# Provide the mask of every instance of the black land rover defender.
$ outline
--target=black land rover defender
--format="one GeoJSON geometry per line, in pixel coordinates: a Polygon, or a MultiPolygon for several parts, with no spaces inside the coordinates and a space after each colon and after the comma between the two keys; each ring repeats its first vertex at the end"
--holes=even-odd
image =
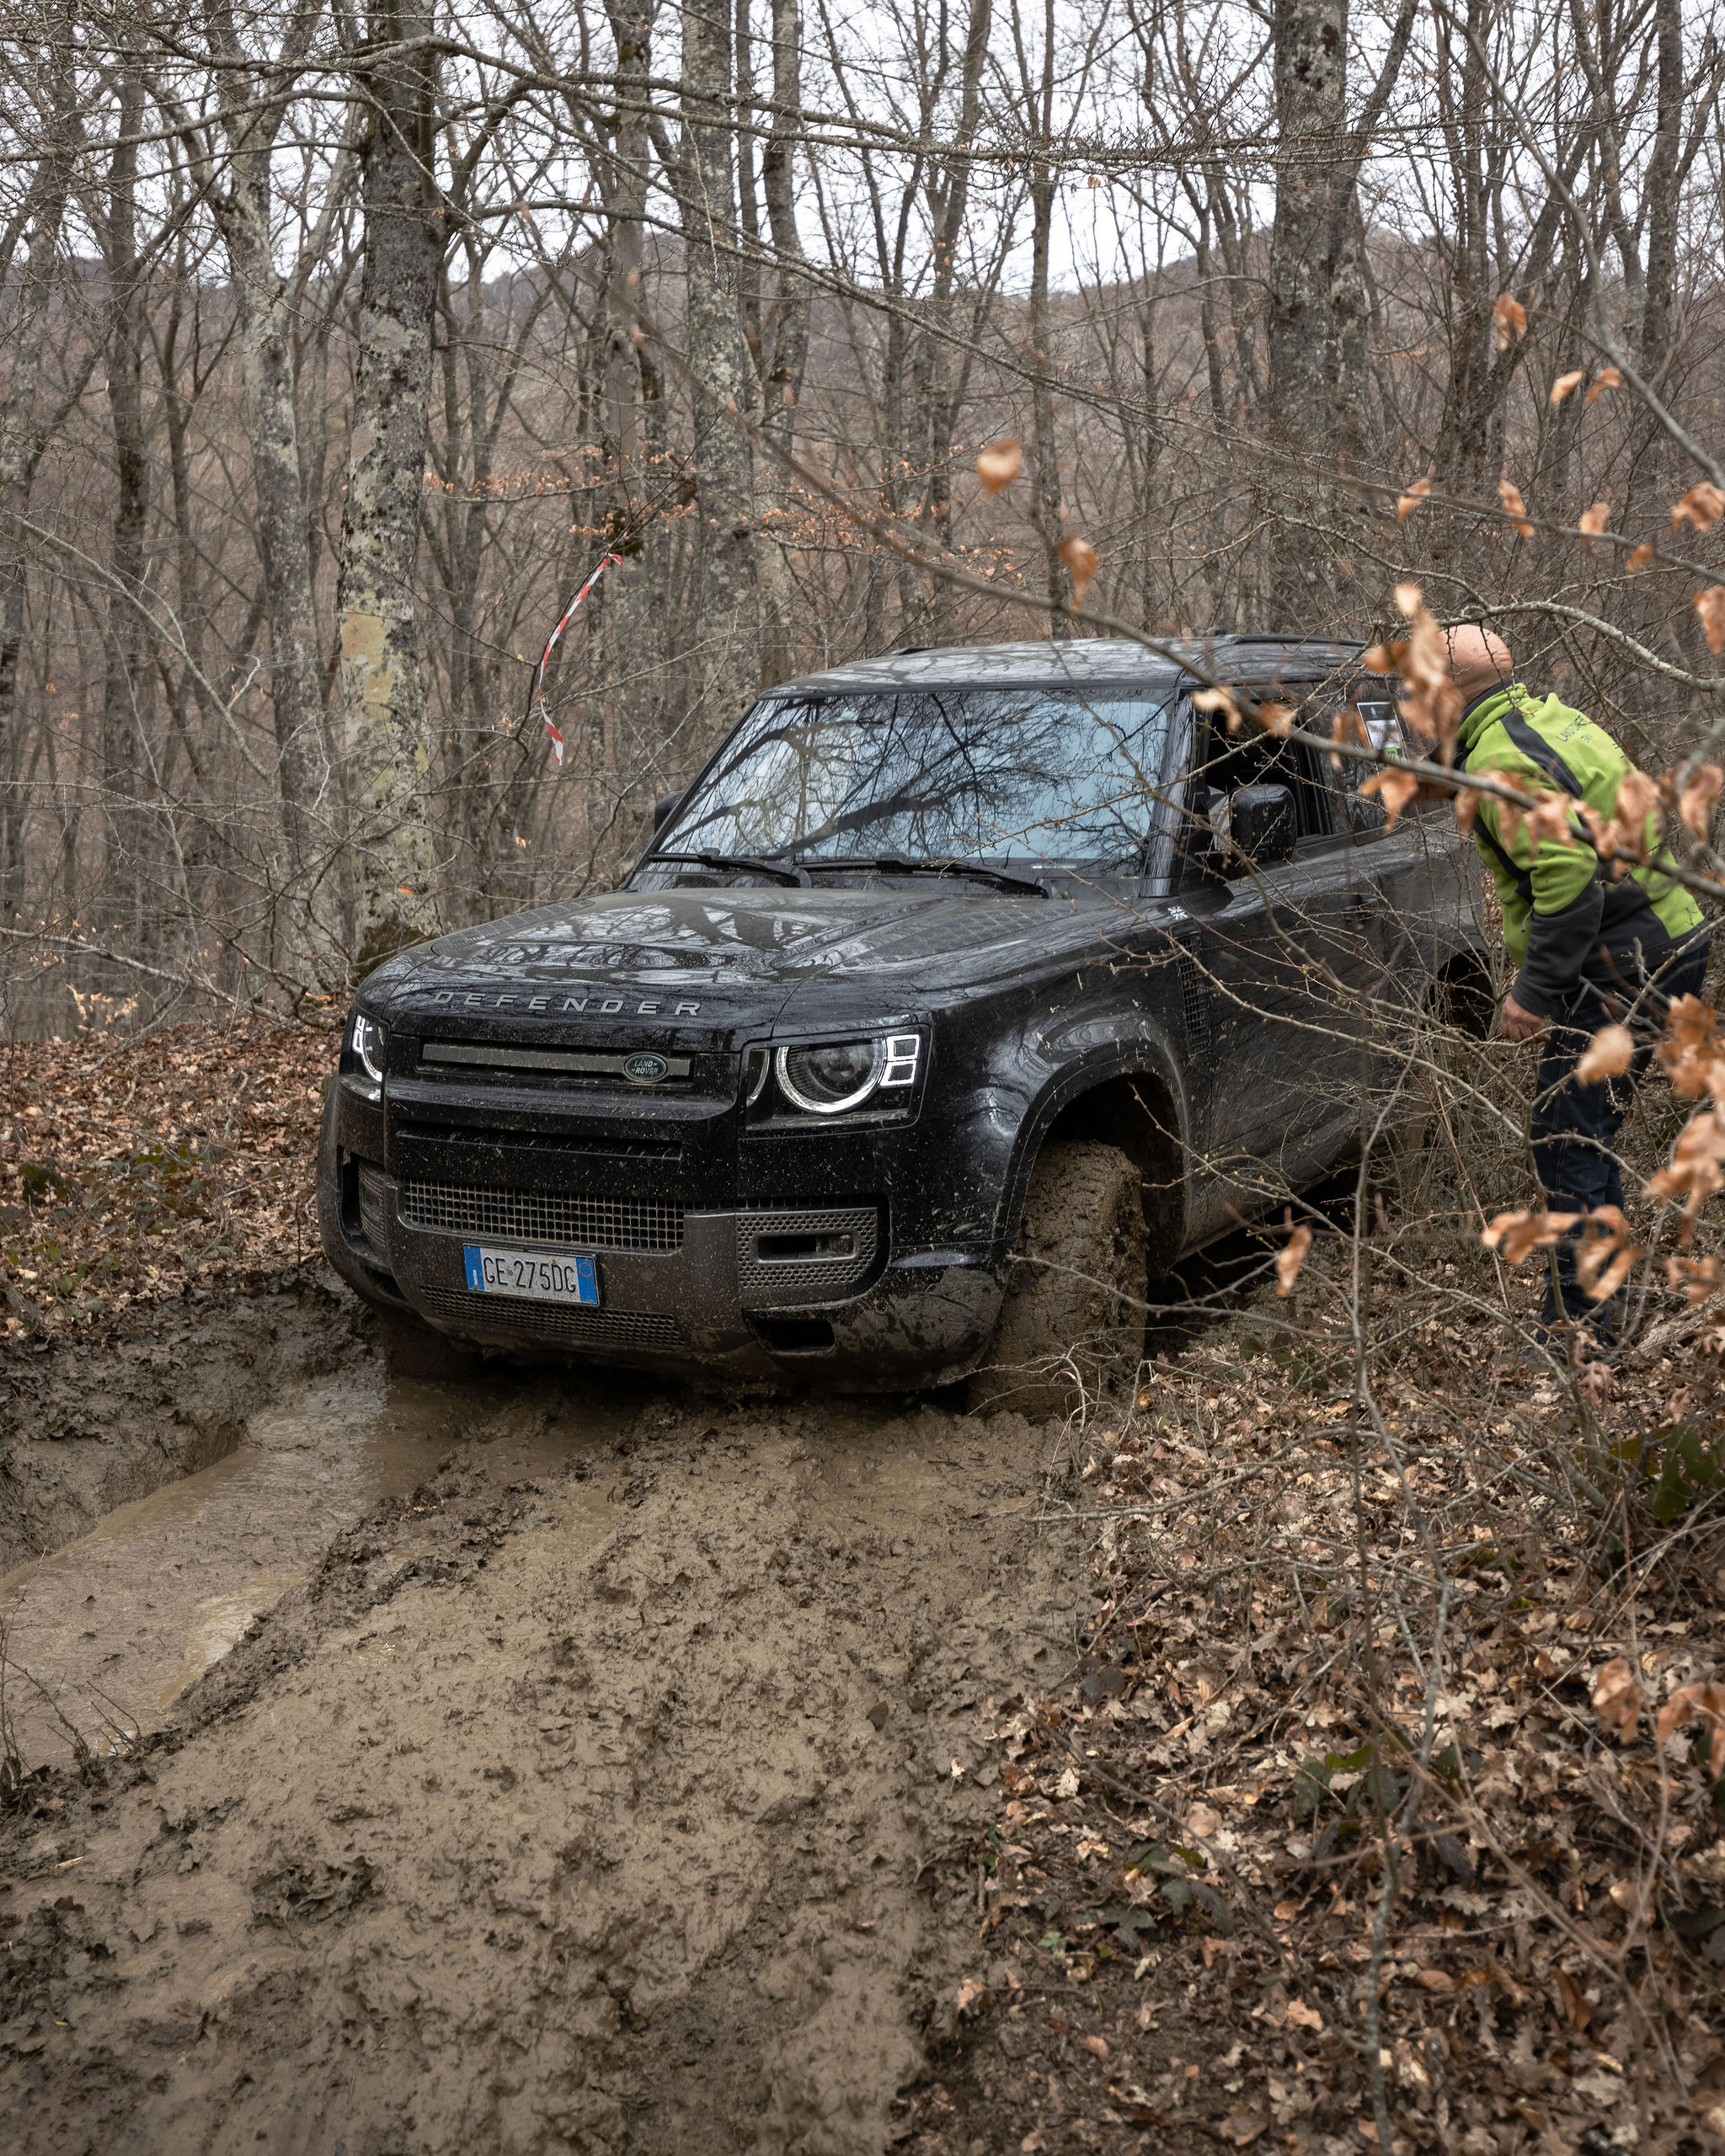
{"type": "MultiPolygon", "coordinates": [[[[318,1205],[328,1258],[363,1296],[477,1344],[759,1380],[892,1390],[979,1374],[977,1391],[1046,1408],[1087,1372],[1136,1353],[1147,1275],[1331,1166],[1360,1140],[1362,1101],[1384,1087],[1379,1015],[1426,1008],[1438,985],[1482,967],[1453,816],[1410,812],[1391,830],[1348,766],[1247,723],[1233,734],[1194,705],[1197,680],[1122,641],[923,650],[841,667],[764,694],[681,795],[661,804],[654,841],[623,887],[451,934],[394,958],[366,979],[348,1023],[322,1132],[318,1205]]],[[[1398,737],[1392,694],[1348,645],[1242,636],[1207,648],[1213,671],[1279,692],[1316,728],[1353,704],[1379,741],[1398,737]]]]}

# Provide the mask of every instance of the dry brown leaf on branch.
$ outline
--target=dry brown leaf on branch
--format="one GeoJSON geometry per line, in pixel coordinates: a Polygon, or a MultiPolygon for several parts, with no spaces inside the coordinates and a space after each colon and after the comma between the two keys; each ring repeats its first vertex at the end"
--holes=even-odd
{"type": "Polygon", "coordinates": [[[1621,386],[1621,373],[1616,366],[1607,366],[1599,371],[1587,392],[1585,402],[1589,407],[1606,391],[1621,386]]]}
{"type": "Polygon", "coordinates": [[[1582,514],[1578,521],[1578,530],[1589,538],[1598,536],[1604,531],[1609,511],[1609,497],[1604,497],[1595,502],[1582,514]]]}
{"type": "Polygon", "coordinates": [[[1394,671],[1404,647],[1399,643],[1378,643],[1371,646],[1361,654],[1361,664],[1366,670],[1382,675],[1394,671]]]}
{"type": "MultiPolygon", "coordinates": [[[[1704,762],[1683,786],[1679,800],[1680,819],[1698,845],[1709,842],[1713,810],[1725,782],[1725,772],[1718,765],[1704,762]]],[[[1725,603],[1725,585],[1719,588],[1722,601],[1725,603]]],[[[1722,615],[1725,615],[1725,604],[1722,604],[1722,615]]],[[[1725,630],[1725,621],[1722,621],[1722,630],[1725,630]]]]}
{"type": "Polygon", "coordinates": [[[1606,1300],[1622,1285],[1642,1253],[1641,1246],[1629,1241],[1627,1223],[1620,1208],[1610,1206],[1599,1208],[1583,1221],[1581,1244],[1576,1257],[1577,1275],[1585,1293],[1594,1301],[1606,1300]]]}
{"type": "Polygon", "coordinates": [[[1548,403],[1553,407],[1560,406],[1585,380],[1585,369],[1575,369],[1565,372],[1556,378],[1549,392],[1548,403]]]}
{"type": "Polygon", "coordinates": [[[1648,859],[1659,835],[1657,821],[1649,830],[1648,819],[1656,816],[1660,804],[1657,783],[1638,770],[1631,770],[1621,782],[1613,807],[1616,823],[1629,835],[1628,846],[1643,861],[1648,859]]]}
{"type": "Polygon", "coordinates": [[[1294,725],[1295,713],[1291,707],[1278,701],[1268,700],[1257,703],[1254,714],[1259,723],[1268,731],[1279,738],[1286,737],[1294,725]]]}
{"type": "MultiPolygon", "coordinates": [[[[1663,1200],[1685,1197],[1685,1217],[1680,1241],[1688,1242],[1701,1204],[1725,1184],[1725,1123],[1713,1109],[1701,1109],[1692,1117],[1674,1144],[1670,1162],[1648,1180],[1647,1194],[1663,1200]]],[[[1707,1081],[1716,1085],[1725,1074],[1725,1067],[1717,1063],[1708,1066],[1707,1081]]]]}
{"type": "Polygon", "coordinates": [[[1709,649],[1717,657],[1725,653],[1725,584],[1717,584],[1696,594],[1692,603],[1699,617],[1709,649]]]}
{"type": "Polygon", "coordinates": [[[1098,568],[1100,558],[1096,549],[1087,540],[1075,535],[1062,541],[1057,550],[1066,566],[1072,582],[1074,606],[1081,606],[1087,590],[1098,568]]]}
{"type": "Polygon", "coordinates": [[[1363,797],[1378,797],[1386,807],[1386,830],[1393,830],[1401,814],[1418,792],[1418,782],[1413,774],[1388,764],[1372,772],[1362,783],[1359,791],[1363,797]]]}
{"type": "Polygon", "coordinates": [[[1501,293],[1494,304],[1493,312],[1497,349],[1500,352],[1508,349],[1511,342],[1519,342],[1526,334],[1527,318],[1525,307],[1509,293],[1501,293]]]}
{"type": "Polygon", "coordinates": [[[1228,732],[1237,732],[1241,715],[1236,703],[1229,691],[1218,686],[1199,691],[1192,698],[1194,707],[1207,712],[1222,712],[1228,732]]]}
{"type": "Polygon", "coordinates": [[[1686,521],[1698,531],[1704,533],[1725,514],[1725,493],[1711,481],[1702,480],[1689,489],[1671,508],[1671,522],[1674,531],[1686,521]]]}
{"type": "Polygon", "coordinates": [[[1612,1023],[1598,1030],[1577,1065],[1575,1076],[1584,1084],[1621,1074],[1627,1070],[1635,1053],[1635,1042],[1628,1027],[1612,1023]]]}
{"type": "Polygon", "coordinates": [[[1398,525],[1405,522],[1430,494],[1433,481],[1430,474],[1411,483],[1407,491],[1397,498],[1397,519],[1398,525]]]}
{"type": "Polygon", "coordinates": [[[1632,572],[1640,569],[1653,561],[1655,550],[1652,543],[1644,542],[1636,547],[1627,557],[1626,567],[1632,572]]]}
{"type": "Polygon", "coordinates": [[[1535,848],[1546,841],[1562,846],[1574,846],[1582,843],[1572,826],[1573,806],[1570,796],[1552,792],[1542,792],[1535,808],[1522,814],[1521,824],[1535,848]]]}
{"type": "MultiPolygon", "coordinates": [[[[1362,716],[1356,708],[1350,707],[1337,715],[1332,722],[1330,732],[1331,741],[1339,745],[1350,743],[1364,747],[1370,747],[1370,739],[1362,716]]],[[[1329,759],[1332,767],[1340,770],[1343,760],[1342,757],[1332,752],[1329,759]]]]}
{"type": "Polygon", "coordinates": [[[1450,675],[1447,643],[1435,618],[1425,606],[1419,585],[1409,579],[1394,587],[1395,603],[1410,625],[1407,637],[1389,648],[1393,665],[1401,675],[1406,691],[1401,707],[1402,716],[1421,735],[1439,741],[1443,761],[1452,761],[1455,732],[1461,707],[1461,694],[1450,675]]]}
{"type": "Polygon", "coordinates": [[[1292,1230],[1288,1241],[1274,1260],[1279,1295],[1284,1298],[1292,1292],[1300,1274],[1312,1240],[1312,1231],[1309,1225],[1302,1224],[1292,1230]]]}
{"type": "Polygon", "coordinates": [[[975,470],[987,495],[992,497],[1013,482],[1023,471],[1022,442],[1017,438],[1006,438],[980,452],[975,462],[975,470]]]}
{"type": "Polygon", "coordinates": [[[1481,797],[1477,791],[1471,787],[1458,788],[1455,799],[1455,814],[1458,828],[1464,835],[1471,832],[1479,810],[1481,797]]]}
{"type": "Polygon", "coordinates": [[[1519,1266],[1535,1248],[1552,1246],[1564,1235],[1574,1228],[1581,1216],[1574,1214],[1553,1214],[1524,1209],[1500,1214],[1482,1231],[1480,1240],[1484,1247],[1498,1250],[1511,1266],[1519,1266]]]}
{"type": "Polygon", "coordinates": [[[1718,1049],[1716,1012],[1697,995],[1690,995],[1674,999],[1667,1013],[1665,1036],[1657,1049],[1658,1058],[1680,1097],[1694,1100],[1709,1090],[1718,1049]]]}
{"type": "Polygon", "coordinates": [[[1668,1284],[1674,1290],[1682,1288],[1691,1308],[1704,1303],[1721,1283],[1721,1260],[1717,1254],[1702,1258],[1673,1256],[1667,1260],[1668,1284]]]}
{"type": "Polygon", "coordinates": [[[1525,506],[1522,495],[1506,474],[1499,478],[1498,490],[1503,512],[1522,539],[1531,539],[1535,534],[1535,526],[1525,513],[1525,506]]]}
{"type": "Polygon", "coordinates": [[[1717,1779],[1718,1770],[1718,1750],[1721,1737],[1725,1735],[1725,1685],[1713,1679],[1680,1687],[1670,1695],[1659,1713],[1657,1726],[1657,1740],[1662,1743],[1677,1729],[1699,1720],[1707,1730],[1712,1742],[1710,1764],[1717,1761],[1714,1769],[1717,1779]]]}

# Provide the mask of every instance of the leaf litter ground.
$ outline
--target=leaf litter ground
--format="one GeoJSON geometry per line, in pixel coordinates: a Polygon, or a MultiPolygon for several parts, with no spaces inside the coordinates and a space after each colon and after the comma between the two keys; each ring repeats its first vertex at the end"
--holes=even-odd
{"type": "MultiPolygon", "coordinates": [[[[1503,1331],[1390,1310],[1370,1348],[1375,1426],[1363,1413],[1345,1326],[1290,1315],[1259,1285],[1207,1330],[1172,1337],[1137,1396],[1033,1448],[1038,1540],[1092,1594],[1053,1680],[975,1651],[935,1710],[882,1688],[881,1726],[904,1705],[945,1716],[933,1769],[964,1801],[916,1859],[926,1913],[901,1988],[927,2062],[880,2128],[927,2156],[1125,2146],[1283,2148],[1292,2156],[1392,2147],[1491,2151],[1709,2148],[1724,2142],[1725,1849],[1712,1762],[1725,1637],[1717,1514],[1718,1359],[1693,1352],[1701,1318],[1664,1316],[1614,1383],[1592,1385],[1503,1362],[1503,1331]]],[[[329,1047],[326,1036],[261,1025],[238,1032],[184,1028],[126,1047],[97,1039],[5,1052],[5,1276],[13,1345],[57,1357],[92,1349],[113,1321],[311,1264],[310,1167],[329,1047]]],[[[31,1848],[105,1795],[67,1784],[27,1790],[31,1848]]],[[[13,1952],[14,2029],[35,2045],[42,1964],[13,1952]]],[[[797,1410],[798,1444],[820,1446],[831,1410],[797,1410]]],[[[777,1444],[791,1412],[764,1407],[748,1423],[777,1444]]],[[[293,1663],[247,1668],[262,1696],[293,1663]]],[[[960,1434],[975,1427],[931,1406],[925,1423],[960,1434]]],[[[814,1811],[798,1822],[811,1861],[821,1838],[814,1811]]]]}

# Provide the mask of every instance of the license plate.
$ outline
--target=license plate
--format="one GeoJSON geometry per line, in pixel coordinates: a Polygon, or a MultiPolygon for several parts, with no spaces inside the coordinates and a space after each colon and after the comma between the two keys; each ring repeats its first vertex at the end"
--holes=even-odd
{"type": "Polygon", "coordinates": [[[553,1256],[543,1252],[489,1246],[463,1245],[463,1256],[467,1289],[555,1303],[598,1305],[601,1299],[596,1258],[591,1252],[576,1251],[553,1256]]]}

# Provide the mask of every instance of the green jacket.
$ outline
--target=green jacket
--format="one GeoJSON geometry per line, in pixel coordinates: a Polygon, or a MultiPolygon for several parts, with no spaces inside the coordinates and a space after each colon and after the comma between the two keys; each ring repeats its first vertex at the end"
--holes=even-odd
{"type": "MultiPolygon", "coordinates": [[[[1608,882],[1592,848],[1546,839],[1535,848],[1523,830],[1505,842],[1500,804],[1482,795],[1474,827],[1477,845],[1491,869],[1503,911],[1506,950],[1519,969],[1513,990],[1517,1002],[1538,1015],[1554,1017],[1573,998],[1582,980],[1637,991],[1643,967],[1657,968],[1674,941],[1689,937],[1703,919],[1695,899],[1668,874],[1671,857],[1662,849],[1649,866],[1633,868],[1620,882],[1608,882]]],[[[1560,788],[1584,800],[1603,817],[1613,815],[1620,782],[1635,766],[1613,739],[1591,720],[1551,696],[1535,700],[1519,682],[1490,690],[1466,706],[1459,725],[1459,744],[1469,773],[1498,769],[1526,776],[1531,791],[1560,788]]]]}

